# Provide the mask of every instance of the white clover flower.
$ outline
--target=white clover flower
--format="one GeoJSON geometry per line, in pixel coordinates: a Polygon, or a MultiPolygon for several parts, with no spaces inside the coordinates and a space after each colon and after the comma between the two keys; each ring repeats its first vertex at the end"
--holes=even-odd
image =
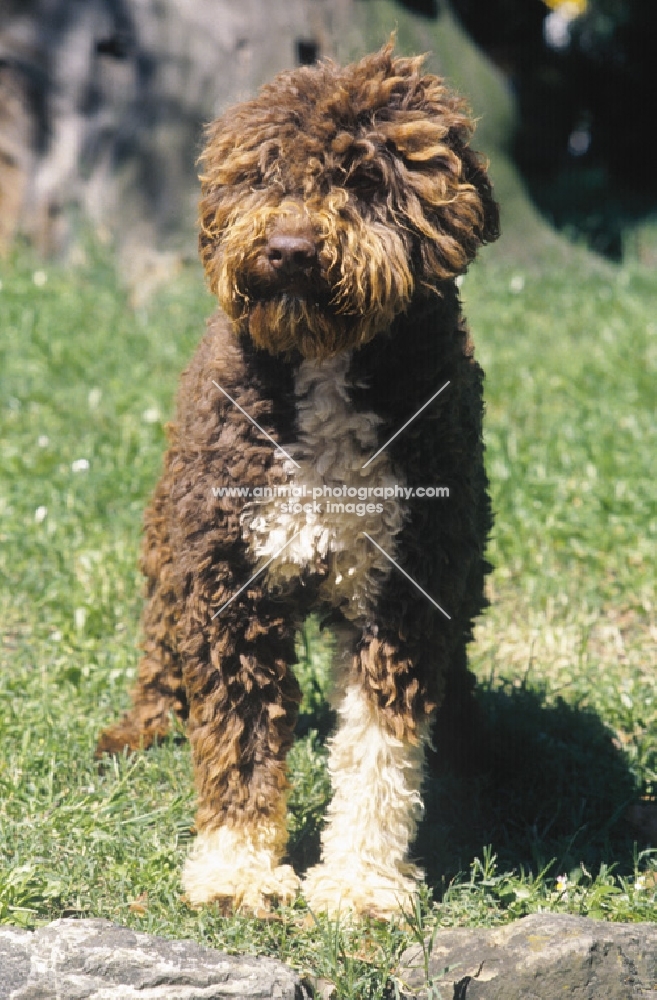
{"type": "Polygon", "coordinates": [[[87,471],[90,467],[90,462],[86,459],[82,458],[76,460],[72,462],[71,466],[71,470],[75,473],[83,471],[87,471]]]}
{"type": "Polygon", "coordinates": [[[102,396],[102,392],[100,388],[94,387],[89,391],[88,396],[88,406],[90,410],[95,410],[100,403],[102,396]]]}
{"type": "Polygon", "coordinates": [[[34,519],[36,523],[40,523],[44,521],[46,517],[49,509],[45,506],[40,506],[35,510],[34,519]]]}
{"type": "Polygon", "coordinates": [[[515,274],[511,279],[509,284],[509,288],[512,293],[517,294],[523,291],[525,284],[525,277],[521,274],[515,274]]]}
{"type": "Polygon", "coordinates": [[[142,420],[146,423],[157,423],[160,418],[160,413],[157,407],[152,407],[143,412],[142,416],[142,420]]]}
{"type": "Polygon", "coordinates": [[[37,442],[39,448],[45,448],[49,445],[50,441],[48,435],[43,434],[38,437],[37,442]]]}
{"type": "Polygon", "coordinates": [[[33,273],[32,278],[33,282],[36,287],[42,287],[46,284],[48,280],[46,272],[42,270],[38,270],[33,273]]]}

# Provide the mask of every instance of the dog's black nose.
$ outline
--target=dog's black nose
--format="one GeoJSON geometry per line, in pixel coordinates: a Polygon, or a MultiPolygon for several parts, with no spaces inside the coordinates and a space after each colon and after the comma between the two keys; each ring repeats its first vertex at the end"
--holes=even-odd
{"type": "Polygon", "coordinates": [[[278,271],[293,272],[304,271],[310,268],[316,260],[317,254],[315,243],[310,239],[301,235],[278,233],[270,236],[267,246],[267,256],[270,266],[278,271]]]}

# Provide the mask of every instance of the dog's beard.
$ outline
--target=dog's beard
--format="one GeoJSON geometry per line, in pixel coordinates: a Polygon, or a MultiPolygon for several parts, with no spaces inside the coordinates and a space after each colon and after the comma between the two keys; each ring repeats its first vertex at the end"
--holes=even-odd
{"type": "Polygon", "coordinates": [[[398,234],[376,221],[366,226],[357,215],[346,235],[337,224],[335,214],[327,211],[312,216],[320,247],[316,263],[310,266],[307,273],[285,276],[267,267],[266,249],[267,215],[245,218],[233,224],[221,249],[213,259],[214,276],[211,285],[225,311],[240,332],[247,332],[258,346],[274,354],[299,352],[304,358],[320,360],[362,345],[390,325],[399,313],[406,309],[413,296],[414,283],[406,241],[398,234]]]}
{"type": "Polygon", "coordinates": [[[321,304],[290,293],[250,303],[245,322],[250,335],[256,345],[275,354],[297,351],[305,358],[318,360],[331,357],[341,352],[362,345],[378,331],[373,317],[357,317],[335,313],[321,304]]]}

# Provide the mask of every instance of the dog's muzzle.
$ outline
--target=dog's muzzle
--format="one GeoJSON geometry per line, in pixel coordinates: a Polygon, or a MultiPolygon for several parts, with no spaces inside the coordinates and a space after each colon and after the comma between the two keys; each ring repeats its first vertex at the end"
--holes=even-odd
{"type": "Polygon", "coordinates": [[[318,245],[316,235],[309,225],[292,226],[278,225],[270,232],[266,242],[256,259],[251,277],[259,291],[268,294],[293,293],[301,295],[311,294],[320,285],[319,274],[318,245]]]}

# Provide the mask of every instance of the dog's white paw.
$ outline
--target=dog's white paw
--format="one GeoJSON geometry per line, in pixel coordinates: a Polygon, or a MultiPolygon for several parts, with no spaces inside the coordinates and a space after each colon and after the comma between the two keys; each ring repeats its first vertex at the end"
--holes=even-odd
{"type": "Polygon", "coordinates": [[[189,902],[194,906],[215,902],[227,909],[245,909],[255,913],[269,909],[272,902],[290,903],[299,891],[300,881],[291,866],[277,864],[277,854],[263,846],[260,838],[251,836],[248,832],[227,827],[200,833],[191,850],[183,869],[182,882],[189,902]]]}
{"type": "Polygon", "coordinates": [[[347,863],[343,865],[330,865],[320,864],[309,870],[302,884],[302,891],[311,910],[334,917],[352,912],[358,915],[385,919],[408,912],[423,876],[422,872],[412,864],[406,864],[401,868],[386,869],[364,863],[347,863]]]}

